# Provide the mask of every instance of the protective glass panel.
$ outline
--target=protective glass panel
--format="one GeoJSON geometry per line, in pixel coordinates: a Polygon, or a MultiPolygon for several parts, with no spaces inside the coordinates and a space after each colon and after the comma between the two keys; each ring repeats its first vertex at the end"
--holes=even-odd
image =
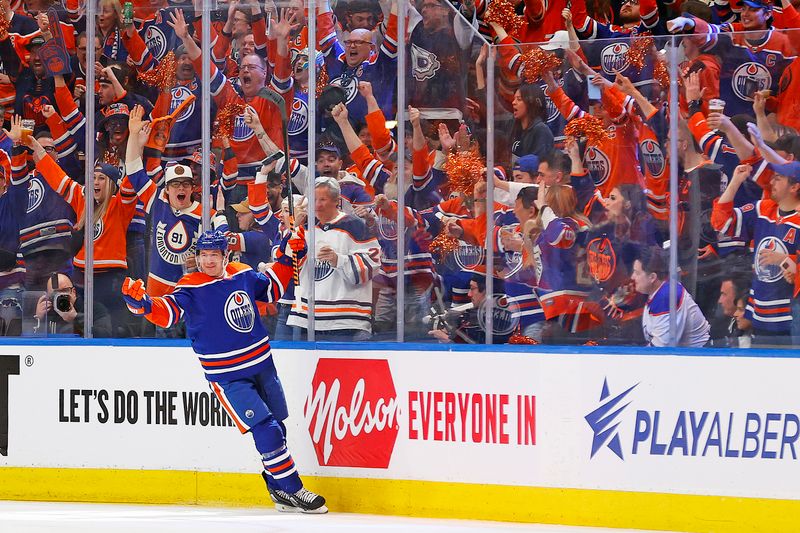
{"type": "Polygon", "coordinates": [[[579,42],[574,31],[556,33],[549,41],[539,44],[514,45],[498,25],[502,44],[497,49],[496,87],[501,106],[495,117],[497,162],[506,170],[506,178],[496,180],[495,263],[496,318],[510,317],[511,330],[505,340],[514,343],[579,344],[669,344],[669,324],[655,332],[652,327],[643,329],[642,318],[649,297],[666,306],[659,312],[669,317],[669,251],[669,154],[668,60],[670,38],[637,38],[597,39],[579,42]],[[661,264],[656,273],[639,277],[637,266],[661,264]]]}

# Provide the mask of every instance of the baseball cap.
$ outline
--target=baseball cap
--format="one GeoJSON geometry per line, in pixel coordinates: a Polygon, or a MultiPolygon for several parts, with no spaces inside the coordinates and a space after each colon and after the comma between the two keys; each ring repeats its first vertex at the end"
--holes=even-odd
{"type": "Polygon", "coordinates": [[[770,163],[769,166],[775,173],[786,177],[796,183],[800,184],[800,161],[793,161],[786,164],[774,164],[770,163]]]}
{"type": "Polygon", "coordinates": [[[231,206],[236,212],[244,214],[250,212],[250,208],[248,199],[244,199],[244,200],[238,203],[231,206]]]}
{"type": "Polygon", "coordinates": [[[119,181],[120,177],[120,172],[119,168],[113,165],[105,163],[97,163],[94,169],[95,171],[105,175],[115,183],[119,181]]]}
{"type": "Polygon", "coordinates": [[[334,153],[337,157],[341,157],[341,153],[339,149],[336,145],[332,144],[322,144],[318,145],[317,152],[329,152],[334,153]]]}
{"type": "MultiPolygon", "coordinates": [[[[292,196],[295,209],[307,209],[308,203],[308,199],[304,195],[294,194],[292,196]]],[[[288,207],[288,196],[287,198],[283,198],[282,203],[282,207],[288,207]]]]}
{"type": "Polygon", "coordinates": [[[29,49],[35,46],[41,46],[45,43],[45,39],[40,35],[38,35],[29,40],[25,46],[29,49]]]}
{"type": "Polygon", "coordinates": [[[191,170],[187,165],[176,164],[167,167],[165,171],[165,185],[173,181],[193,181],[193,176],[191,170]]]}
{"type": "Polygon", "coordinates": [[[765,9],[772,10],[773,5],[771,0],[743,0],[743,4],[756,9],[765,9]]]}
{"type": "Polygon", "coordinates": [[[528,154],[519,158],[515,164],[512,170],[518,170],[522,172],[526,172],[530,174],[537,174],[540,162],[538,157],[534,154],[528,154]]]}
{"type": "MultiPolygon", "coordinates": [[[[202,149],[200,148],[195,149],[190,158],[188,158],[188,162],[200,165],[204,164],[203,163],[202,149]]],[[[213,173],[215,171],[217,163],[216,159],[216,155],[212,151],[210,153],[208,162],[213,173]]]]}
{"type": "Polygon", "coordinates": [[[101,108],[100,111],[101,118],[98,122],[97,129],[102,131],[106,123],[113,119],[118,119],[125,122],[127,124],[130,112],[129,108],[125,103],[117,102],[101,108]]]}
{"type": "Polygon", "coordinates": [[[565,30],[558,30],[553,35],[548,41],[548,42],[540,45],[540,49],[551,51],[561,49],[566,50],[570,48],[570,40],[569,33],[565,30]]]}

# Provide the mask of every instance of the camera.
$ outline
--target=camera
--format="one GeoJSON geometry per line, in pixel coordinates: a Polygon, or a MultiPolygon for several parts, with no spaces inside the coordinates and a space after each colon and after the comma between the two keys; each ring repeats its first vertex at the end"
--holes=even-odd
{"type": "Polygon", "coordinates": [[[53,308],[60,312],[68,312],[72,307],[69,295],[61,293],[63,294],[57,294],[53,296],[53,308]]]}

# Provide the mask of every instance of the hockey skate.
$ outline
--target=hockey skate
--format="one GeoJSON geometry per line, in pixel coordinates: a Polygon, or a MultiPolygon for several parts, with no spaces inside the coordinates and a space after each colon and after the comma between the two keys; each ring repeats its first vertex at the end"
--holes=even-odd
{"type": "Polygon", "coordinates": [[[272,488],[267,482],[267,476],[266,472],[262,472],[262,476],[267,484],[267,488],[271,499],[275,505],[276,510],[280,512],[287,512],[292,513],[299,512],[311,514],[323,514],[328,512],[324,497],[316,494],[303,488],[292,494],[284,491],[272,488]]]}
{"type": "MultiPolygon", "coordinates": [[[[304,488],[302,488],[295,493],[291,494],[281,490],[275,490],[275,495],[279,502],[288,500],[293,506],[292,510],[287,509],[282,512],[300,512],[310,514],[323,514],[328,512],[324,498],[304,488]]],[[[276,510],[279,504],[276,502],[276,510]]]]}

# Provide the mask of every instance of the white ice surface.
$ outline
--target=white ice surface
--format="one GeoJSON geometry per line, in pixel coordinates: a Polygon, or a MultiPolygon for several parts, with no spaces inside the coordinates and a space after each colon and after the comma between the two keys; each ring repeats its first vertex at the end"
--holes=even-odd
{"type": "Polygon", "coordinates": [[[528,532],[541,533],[633,533],[639,530],[633,530],[452,520],[425,519],[368,515],[331,513],[324,515],[300,515],[279,513],[271,509],[241,508],[218,508],[191,506],[124,505],[110,504],[24,502],[0,501],[0,533],[126,533],[135,532],[162,533],[183,532],[202,533],[206,532],[259,533],[383,533],[412,531],[416,533],[528,532]]]}

